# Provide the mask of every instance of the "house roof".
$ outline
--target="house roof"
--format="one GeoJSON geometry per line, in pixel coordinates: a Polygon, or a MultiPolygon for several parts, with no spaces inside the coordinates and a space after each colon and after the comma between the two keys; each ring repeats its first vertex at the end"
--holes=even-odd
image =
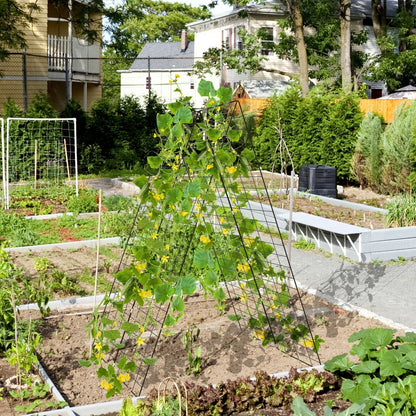
{"type": "Polygon", "coordinates": [[[152,42],[146,43],[136,59],[130,67],[129,71],[148,71],[148,57],[150,57],[150,71],[165,70],[188,70],[192,69],[194,62],[194,42],[189,42],[185,51],[181,51],[181,41],[176,42],[152,42]]]}
{"type": "Polygon", "coordinates": [[[407,85],[409,86],[406,86],[396,90],[395,92],[385,96],[378,98],[381,99],[416,99],[416,87],[411,85],[407,85]]]}
{"type": "MultiPolygon", "coordinates": [[[[238,7],[224,13],[218,15],[206,20],[193,22],[187,24],[187,27],[195,29],[197,26],[206,22],[218,20],[227,17],[235,16],[238,17],[240,11],[245,10],[249,13],[263,13],[268,14],[272,13],[277,15],[282,14],[286,8],[285,4],[280,0],[273,0],[271,1],[267,1],[263,4],[250,5],[238,8],[238,7]]],[[[371,17],[371,0],[351,0],[351,17],[371,17]]],[[[386,6],[387,10],[385,15],[389,18],[395,16],[398,8],[398,0],[388,0],[386,6]]]]}
{"type": "Polygon", "coordinates": [[[275,94],[279,95],[281,93],[290,85],[290,78],[280,75],[278,80],[262,80],[240,81],[240,88],[242,87],[250,99],[251,98],[270,98],[275,94]]]}

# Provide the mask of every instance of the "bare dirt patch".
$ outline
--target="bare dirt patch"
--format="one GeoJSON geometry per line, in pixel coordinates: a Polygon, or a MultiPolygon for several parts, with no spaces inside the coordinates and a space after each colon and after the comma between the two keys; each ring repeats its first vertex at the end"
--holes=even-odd
{"type": "MultiPolygon", "coordinates": [[[[195,294],[188,298],[185,316],[171,336],[161,338],[158,345],[155,356],[159,358],[157,363],[151,366],[144,389],[145,394],[158,385],[164,378],[169,376],[203,385],[216,384],[241,377],[252,376],[261,369],[269,374],[287,371],[292,367],[303,368],[305,364],[281,352],[271,344],[264,348],[242,324],[242,328],[214,309],[215,303],[195,294]],[[202,373],[198,376],[186,375],[188,363],[184,346],[181,339],[185,329],[194,323],[202,332],[196,344],[201,346],[203,360],[202,373]]],[[[106,401],[105,392],[101,387],[94,368],[81,367],[77,360],[87,358],[90,342],[86,327],[91,317],[89,312],[51,316],[42,321],[41,333],[43,340],[39,353],[41,363],[66,400],[72,405],[81,405],[106,401]]],[[[356,313],[344,311],[312,295],[304,293],[302,299],[309,317],[313,333],[319,335],[325,340],[319,352],[320,360],[324,362],[336,355],[349,351],[351,347],[347,340],[350,335],[359,330],[382,325],[377,321],[361,317],[356,313]]],[[[130,395],[127,388],[122,396],[113,397],[112,400],[130,395]]],[[[7,414],[6,407],[2,415],[14,415],[13,411],[7,414]]],[[[291,414],[289,413],[272,413],[276,414],[291,414]]]]}
{"type": "MultiPolygon", "coordinates": [[[[293,212],[303,212],[329,219],[370,229],[382,229],[387,228],[386,221],[382,213],[378,212],[370,211],[364,209],[339,206],[325,202],[317,195],[311,195],[308,196],[295,195],[293,206],[293,212]]],[[[384,209],[386,208],[386,203],[390,198],[386,196],[377,194],[369,189],[362,189],[355,187],[344,187],[343,192],[338,195],[338,199],[384,209]]],[[[288,197],[271,194],[271,200],[274,207],[290,210],[290,202],[288,197]]],[[[266,202],[266,198],[262,198],[262,202],[266,202]]]]}

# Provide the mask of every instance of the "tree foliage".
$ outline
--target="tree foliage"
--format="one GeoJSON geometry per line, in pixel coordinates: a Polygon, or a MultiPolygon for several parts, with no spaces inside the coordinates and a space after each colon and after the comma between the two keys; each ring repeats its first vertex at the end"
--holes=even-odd
{"type": "Polygon", "coordinates": [[[207,6],[195,7],[177,2],[173,3],[166,1],[144,0],[124,0],[122,4],[111,7],[107,10],[107,16],[109,20],[109,25],[108,29],[111,34],[111,39],[107,46],[110,49],[125,57],[136,57],[146,42],[158,41],[162,42],[171,41],[178,41],[182,30],[185,29],[185,25],[193,21],[210,17],[210,12],[207,6]]]}
{"type": "Polygon", "coordinates": [[[309,93],[307,97],[302,97],[299,87],[295,85],[287,90],[284,94],[274,98],[269,106],[264,110],[263,117],[253,141],[262,167],[270,170],[273,164],[277,159],[276,168],[280,169],[279,154],[275,154],[280,138],[277,132],[280,127],[282,137],[285,141],[291,155],[296,172],[302,165],[313,164],[324,164],[336,167],[338,180],[345,183],[351,180],[351,159],[355,148],[356,134],[362,119],[362,115],[358,105],[358,96],[355,92],[347,94],[315,87],[309,93]]]}
{"type": "Polygon", "coordinates": [[[415,17],[413,13],[414,2],[410,1],[398,1],[399,8],[395,16],[389,21],[386,19],[385,10],[379,0],[371,0],[379,14],[378,24],[376,32],[377,42],[382,53],[373,58],[370,62],[368,69],[365,74],[368,79],[375,81],[381,81],[385,82],[389,91],[390,92],[407,85],[416,85],[416,37],[414,30],[416,23],[415,17]]]}
{"type": "Polygon", "coordinates": [[[30,23],[33,22],[33,12],[40,9],[35,2],[24,4],[16,0],[0,0],[0,61],[4,61],[9,55],[11,50],[15,49],[19,50],[26,46],[25,35],[25,31],[30,23]]]}

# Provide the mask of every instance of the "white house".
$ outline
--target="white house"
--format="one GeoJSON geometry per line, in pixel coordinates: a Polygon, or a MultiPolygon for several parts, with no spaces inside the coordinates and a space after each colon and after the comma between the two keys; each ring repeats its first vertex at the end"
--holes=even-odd
{"type": "MultiPolygon", "coordinates": [[[[199,81],[195,76],[191,74],[195,60],[194,57],[194,42],[188,40],[186,31],[182,31],[181,42],[152,42],[145,45],[136,59],[128,70],[120,70],[121,76],[121,96],[135,96],[141,99],[148,95],[150,91],[156,93],[158,97],[167,103],[175,101],[180,97],[180,93],[175,89],[180,89],[183,96],[190,96],[195,106],[202,106],[203,102],[197,91],[199,81]]],[[[214,77],[213,82],[217,81],[214,77]]]]}
{"type": "MultiPolygon", "coordinates": [[[[237,5],[230,11],[203,21],[189,23],[186,28],[194,34],[194,42],[188,42],[186,32],[182,32],[182,42],[147,43],[129,70],[121,71],[121,95],[133,95],[141,97],[150,91],[146,87],[146,80],[150,79],[152,90],[166,102],[177,100],[178,95],[174,92],[175,86],[168,83],[179,74],[178,83],[183,93],[192,97],[194,105],[200,107],[203,103],[197,92],[198,77],[191,75],[193,63],[202,58],[204,53],[210,48],[219,48],[224,45],[231,49],[244,47],[238,35],[239,28],[243,28],[252,34],[261,29],[268,35],[258,53],[268,58],[263,63],[263,70],[253,74],[249,73],[239,74],[234,70],[225,68],[220,75],[210,77],[216,87],[223,85],[235,88],[239,85],[249,86],[253,92],[253,98],[259,92],[267,90],[270,95],[283,91],[298,74],[298,65],[289,59],[279,59],[268,47],[268,42],[277,42],[279,27],[275,21],[285,17],[284,6],[280,0],[274,0],[266,3],[246,6],[243,18],[237,5]]],[[[367,55],[374,56],[380,52],[375,40],[371,17],[371,0],[352,0],[351,17],[351,31],[368,30],[368,40],[361,48],[367,55]]],[[[387,93],[382,83],[367,83],[369,98],[376,98],[387,93]]],[[[393,16],[397,9],[397,0],[388,0],[387,5],[387,17],[393,16]]]]}

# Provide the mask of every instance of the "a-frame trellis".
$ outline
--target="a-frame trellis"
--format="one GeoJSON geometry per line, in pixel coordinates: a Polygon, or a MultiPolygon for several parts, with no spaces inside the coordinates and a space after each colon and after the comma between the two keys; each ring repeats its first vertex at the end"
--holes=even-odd
{"type": "MultiPolygon", "coordinates": [[[[181,136],[175,138],[182,143],[175,147],[167,140],[159,156],[149,160],[159,170],[151,182],[139,181],[142,188],[140,204],[137,209],[134,222],[104,311],[99,318],[104,329],[112,325],[121,328],[120,339],[112,340],[120,346],[107,359],[111,363],[117,363],[130,347],[135,351],[128,358],[141,357],[126,385],[134,396],[140,396],[144,388],[151,361],[164,330],[176,321],[183,313],[181,295],[194,293],[193,279],[200,280],[200,287],[216,299],[220,308],[226,303],[233,318],[241,326],[249,326],[252,335],[265,345],[271,343],[303,364],[310,365],[320,364],[315,344],[278,225],[278,219],[273,209],[262,172],[256,165],[256,158],[249,139],[235,128],[237,120],[245,121],[238,102],[233,102],[184,117],[176,107],[175,119],[168,119],[171,132],[179,123],[181,136]],[[149,279],[154,279],[158,287],[153,293],[149,288],[149,279]],[[130,285],[143,282],[132,289],[130,285]],[[170,186],[163,188],[165,181],[170,186]]],[[[164,132],[164,119],[160,118],[159,131],[164,132]]]]}

